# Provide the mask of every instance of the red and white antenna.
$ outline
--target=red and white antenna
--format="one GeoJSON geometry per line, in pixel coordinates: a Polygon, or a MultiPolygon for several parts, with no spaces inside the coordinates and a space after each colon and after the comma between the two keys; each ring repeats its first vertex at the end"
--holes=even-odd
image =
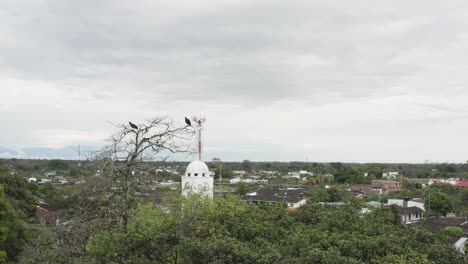
{"type": "Polygon", "coordinates": [[[202,135],[203,125],[206,120],[204,117],[193,117],[192,119],[195,123],[196,124],[195,127],[198,133],[198,152],[199,160],[202,160],[202,135]]]}

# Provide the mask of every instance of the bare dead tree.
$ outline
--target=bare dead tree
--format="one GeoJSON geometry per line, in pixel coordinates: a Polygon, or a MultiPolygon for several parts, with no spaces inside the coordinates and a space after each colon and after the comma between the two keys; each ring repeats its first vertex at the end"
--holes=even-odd
{"type": "Polygon", "coordinates": [[[111,190],[120,209],[121,224],[125,233],[127,229],[131,201],[135,194],[136,186],[136,180],[135,173],[141,167],[140,165],[148,161],[165,160],[172,154],[177,153],[185,153],[189,154],[194,152],[190,144],[194,134],[194,130],[189,125],[178,126],[171,120],[166,117],[157,117],[137,126],[133,124],[122,124],[114,125],[119,129],[109,140],[109,144],[100,152],[96,159],[102,160],[102,173],[106,176],[111,178],[114,185],[111,190]]]}

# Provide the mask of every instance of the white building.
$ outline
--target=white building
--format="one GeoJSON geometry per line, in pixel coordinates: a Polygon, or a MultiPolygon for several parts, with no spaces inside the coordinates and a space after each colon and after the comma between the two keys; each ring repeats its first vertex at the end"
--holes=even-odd
{"type": "Polygon", "coordinates": [[[306,170],[300,170],[299,173],[301,176],[314,176],[314,173],[312,172],[310,172],[306,170]]]}
{"type": "Polygon", "coordinates": [[[36,183],[37,182],[37,178],[31,177],[29,179],[28,177],[28,182],[32,183],[36,183]]]}
{"type": "Polygon", "coordinates": [[[450,184],[453,185],[457,184],[461,179],[457,178],[450,178],[445,181],[445,182],[450,184]]]}
{"type": "Polygon", "coordinates": [[[414,223],[420,221],[422,218],[423,220],[423,210],[418,207],[414,206],[410,207],[398,207],[399,214],[403,223],[408,224],[414,223]]]}
{"type": "Polygon", "coordinates": [[[185,173],[182,177],[182,195],[186,196],[191,193],[201,193],[208,196],[208,197],[213,198],[213,187],[214,183],[213,174],[209,170],[208,166],[202,161],[197,160],[192,162],[188,165],[185,173]]]}
{"type": "Polygon", "coordinates": [[[240,182],[242,180],[238,177],[231,179],[229,181],[230,184],[235,184],[240,182]]]}
{"type": "Polygon", "coordinates": [[[387,206],[392,205],[396,205],[400,207],[417,207],[424,211],[425,211],[424,202],[420,201],[416,201],[412,200],[407,201],[407,204],[404,203],[406,202],[402,199],[388,199],[388,201],[386,204],[387,206]]]}
{"type": "Polygon", "coordinates": [[[465,250],[466,246],[468,243],[468,238],[464,237],[462,237],[458,239],[453,245],[457,251],[458,251],[463,254],[465,254],[465,250]]]}
{"type": "Polygon", "coordinates": [[[40,184],[44,184],[46,183],[53,182],[51,180],[44,178],[41,179],[41,180],[36,183],[40,184]]]}
{"type": "Polygon", "coordinates": [[[229,182],[231,184],[243,183],[252,184],[267,184],[268,182],[268,180],[264,179],[254,179],[250,178],[246,179],[242,179],[239,177],[235,177],[237,178],[230,179],[229,182]]]}
{"type": "Polygon", "coordinates": [[[289,172],[287,176],[283,176],[283,178],[295,178],[299,179],[301,178],[301,174],[298,172],[289,172]]]}
{"type": "Polygon", "coordinates": [[[400,178],[399,177],[399,172],[384,172],[382,175],[383,178],[392,179],[400,178]]]}
{"type": "Polygon", "coordinates": [[[403,223],[409,224],[417,222],[423,219],[423,214],[425,210],[424,207],[424,203],[419,201],[412,200],[406,199],[389,199],[386,205],[397,205],[399,214],[403,223]]]}

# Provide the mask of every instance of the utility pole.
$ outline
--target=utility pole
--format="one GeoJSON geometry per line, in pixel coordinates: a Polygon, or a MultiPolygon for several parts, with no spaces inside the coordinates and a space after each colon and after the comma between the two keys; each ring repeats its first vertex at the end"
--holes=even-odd
{"type": "Polygon", "coordinates": [[[219,170],[219,195],[221,198],[222,194],[222,163],[220,163],[219,170]]]}
{"type": "Polygon", "coordinates": [[[79,143],[78,148],[78,167],[81,167],[82,163],[81,165],[81,146],[79,143]]]}
{"type": "Polygon", "coordinates": [[[217,164],[219,176],[218,191],[220,197],[222,194],[222,162],[220,158],[213,158],[212,161],[216,166],[217,164]]]}
{"type": "Polygon", "coordinates": [[[193,117],[192,121],[193,120],[197,125],[196,125],[197,127],[196,128],[198,132],[198,157],[201,162],[202,158],[202,137],[203,123],[207,120],[203,117],[193,117]]]}
{"type": "Polygon", "coordinates": [[[431,186],[430,185],[428,186],[429,190],[428,203],[428,217],[430,214],[430,202],[431,190],[431,186]]]}

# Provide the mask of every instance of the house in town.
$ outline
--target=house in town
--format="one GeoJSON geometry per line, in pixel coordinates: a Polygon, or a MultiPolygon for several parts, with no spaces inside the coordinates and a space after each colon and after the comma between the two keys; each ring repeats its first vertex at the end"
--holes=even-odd
{"type": "Polygon", "coordinates": [[[408,207],[402,206],[404,207],[398,207],[398,211],[401,218],[402,223],[410,224],[411,223],[417,222],[423,219],[423,213],[424,211],[418,207],[414,206],[408,207]]]}
{"type": "Polygon", "coordinates": [[[55,225],[58,220],[58,212],[56,208],[55,207],[53,202],[45,199],[41,199],[39,200],[39,204],[37,207],[35,215],[41,222],[53,225],[55,225]]]}
{"type": "Polygon", "coordinates": [[[256,191],[248,193],[241,198],[249,204],[253,204],[266,203],[271,205],[281,203],[279,204],[284,204],[291,210],[295,210],[306,203],[306,196],[305,198],[306,189],[302,188],[287,188],[283,189],[279,188],[263,188],[256,191]]]}
{"type": "Polygon", "coordinates": [[[400,176],[399,172],[383,172],[382,174],[382,178],[391,179],[395,179],[400,177],[400,176]]]}
{"type": "Polygon", "coordinates": [[[455,237],[451,239],[451,243],[454,248],[458,251],[463,254],[465,254],[465,249],[468,244],[468,238],[464,237],[455,237]]]}
{"type": "Polygon", "coordinates": [[[434,232],[438,232],[443,229],[451,226],[460,227],[463,231],[466,237],[467,235],[468,237],[468,218],[464,217],[429,217],[431,218],[426,218],[424,221],[424,226],[425,226],[434,232]]]}
{"type": "Polygon", "coordinates": [[[462,217],[432,217],[424,219],[423,225],[429,229],[434,232],[438,232],[448,227],[458,227],[462,229],[465,237],[453,237],[450,240],[450,244],[458,251],[465,254],[465,248],[468,243],[468,238],[465,238],[468,234],[468,218],[462,217]]]}
{"type": "Polygon", "coordinates": [[[434,183],[432,179],[423,179],[413,178],[415,179],[410,179],[410,181],[414,183],[418,186],[420,186],[420,188],[424,188],[428,186],[429,186],[434,183]]]}
{"type": "Polygon", "coordinates": [[[352,184],[350,191],[353,192],[358,192],[363,193],[367,195],[368,195],[374,192],[370,184],[354,184],[353,186],[352,184]]]}
{"type": "Polygon", "coordinates": [[[457,182],[454,186],[456,187],[460,187],[464,188],[468,187],[468,180],[464,180],[457,182]]]}
{"type": "Polygon", "coordinates": [[[371,185],[373,191],[378,194],[382,194],[397,193],[402,191],[402,183],[400,182],[395,181],[391,180],[372,180],[371,185]]]}
{"type": "Polygon", "coordinates": [[[389,202],[385,205],[388,206],[397,206],[399,215],[402,223],[409,224],[416,223],[422,220],[424,211],[424,207],[423,204],[421,209],[420,207],[421,205],[414,202],[410,204],[410,200],[409,198],[405,198],[400,203],[400,199],[389,199],[389,202]]]}
{"type": "Polygon", "coordinates": [[[37,178],[33,177],[29,177],[31,178],[28,178],[28,182],[32,183],[36,183],[37,182],[37,178]]]}
{"type": "Polygon", "coordinates": [[[405,201],[407,207],[413,207],[415,206],[419,208],[424,211],[425,211],[424,202],[422,199],[414,198],[415,199],[410,199],[406,201],[403,199],[388,199],[386,205],[396,205],[400,207],[402,207],[405,205],[405,201]]]}

